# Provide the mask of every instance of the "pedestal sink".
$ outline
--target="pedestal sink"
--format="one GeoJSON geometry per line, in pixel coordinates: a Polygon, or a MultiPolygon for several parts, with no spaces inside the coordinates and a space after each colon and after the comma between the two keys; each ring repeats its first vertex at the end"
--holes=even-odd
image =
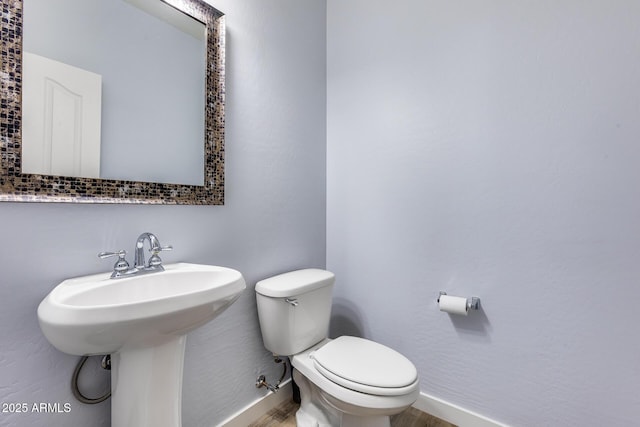
{"type": "Polygon", "coordinates": [[[38,317],[41,329],[50,343],[63,352],[75,355],[111,354],[112,374],[112,427],[179,427],[181,423],[181,400],[184,353],[187,333],[213,319],[233,303],[246,287],[244,279],[239,271],[223,267],[183,263],[165,265],[165,271],[143,275],[110,280],[110,272],[65,280],[53,289],[38,306],[38,317]]]}

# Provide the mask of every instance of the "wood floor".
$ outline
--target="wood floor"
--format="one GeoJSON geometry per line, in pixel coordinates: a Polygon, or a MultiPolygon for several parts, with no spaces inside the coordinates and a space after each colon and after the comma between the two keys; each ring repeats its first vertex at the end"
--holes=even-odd
{"type": "MultiPolygon", "coordinates": [[[[456,426],[440,419],[420,411],[414,408],[410,408],[405,411],[391,417],[391,427],[455,427],[456,426]]],[[[295,414],[299,405],[292,401],[284,403],[270,411],[255,422],[248,427],[296,427],[295,414]]]]}

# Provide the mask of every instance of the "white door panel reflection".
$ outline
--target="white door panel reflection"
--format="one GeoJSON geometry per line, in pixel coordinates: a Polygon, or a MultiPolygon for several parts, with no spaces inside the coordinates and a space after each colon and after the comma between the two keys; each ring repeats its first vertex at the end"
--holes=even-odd
{"type": "Polygon", "coordinates": [[[23,145],[22,158],[22,173],[96,178],[100,177],[101,105],[102,77],[98,74],[75,67],[37,55],[25,52],[23,58],[23,141],[30,141],[23,145]]]}

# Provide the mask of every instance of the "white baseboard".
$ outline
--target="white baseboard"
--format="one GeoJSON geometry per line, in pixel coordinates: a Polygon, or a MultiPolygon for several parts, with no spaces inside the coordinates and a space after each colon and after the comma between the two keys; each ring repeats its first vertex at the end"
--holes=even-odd
{"type": "Polygon", "coordinates": [[[217,425],[217,427],[246,427],[258,419],[272,409],[284,402],[292,399],[292,387],[290,378],[280,386],[279,390],[275,393],[270,392],[261,398],[248,405],[217,425]]]}
{"type": "Polygon", "coordinates": [[[421,393],[418,399],[413,405],[415,408],[461,427],[509,427],[506,425],[490,419],[481,415],[465,409],[456,405],[425,393],[421,393]]]}
{"type": "MultiPolygon", "coordinates": [[[[509,427],[505,424],[500,423],[451,403],[425,393],[421,393],[418,399],[413,405],[416,409],[437,417],[461,427],[509,427]]],[[[218,427],[246,427],[258,419],[270,410],[291,399],[292,395],[292,386],[290,378],[280,388],[278,392],[274,393],[269,393],[243,408],[216,426],[218,427]]]]}

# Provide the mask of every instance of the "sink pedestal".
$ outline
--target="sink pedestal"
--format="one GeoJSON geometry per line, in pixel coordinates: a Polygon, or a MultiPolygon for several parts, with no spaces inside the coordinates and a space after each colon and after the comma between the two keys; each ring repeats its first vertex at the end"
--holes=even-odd
{"type": "Polygon", "coordinates": [[[38,308],[38,321],[45,336],[58,349],[71,355],[92,355],[111,354],[112,377],[111,418],[113,427],[181,427],[182,382],[186,337],[189,332],[213,320],[239,298],[246,285],[242,274],[236,270],[224,267],[185,263],[164,265],[164,270],[150,274],[137,274],[114,280],[108,272],[64,280],[43,299],[38,308]]]}
{"type": "Polygon", "coordinates": [[[111,421],[112,427],[181,427],[181,407],[184,354],[186,341],[186,335],[182,335],[161,344],[148,348],[124,348],[120,351],[111,355],[112,376],[111,421]]]}

